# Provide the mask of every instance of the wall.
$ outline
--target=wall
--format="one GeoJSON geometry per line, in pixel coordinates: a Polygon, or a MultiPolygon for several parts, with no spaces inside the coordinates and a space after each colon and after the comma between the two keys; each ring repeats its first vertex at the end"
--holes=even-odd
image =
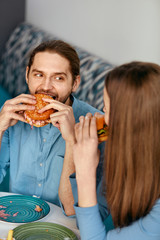
{"type": "Polygon", "coordinates": [[[23,0],[0,0],[0,40],[0,58],[3,51],[6,41],[7,41],[10,34],[14,29],[20,22],[24,21],[25,17],[25,1],[23,0]]]}
{"type": "Polygon", "coordinates": [[[118,64],[133,60],[151,61],[160,63],[160,0],[79,0],[81,1],[75,0],[27,0],[26,11],[26,20],[31,23],[69,42],[77,45],[113,63],[118,64]]]}

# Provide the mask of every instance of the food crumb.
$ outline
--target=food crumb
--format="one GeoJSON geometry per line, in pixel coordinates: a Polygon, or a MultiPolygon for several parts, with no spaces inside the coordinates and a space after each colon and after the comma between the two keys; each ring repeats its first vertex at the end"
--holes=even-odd
{"type": "Polygon", "coordinates": [[[10,217],[10,214],[6,214],[5,211],[6,210],[0,210],[0,218],[8,219],[7,218],[9,215],[10,217]]]}
{"type": "Polygon", "coordinates": [[[41,209],[40,206],[36,205],[35,211],[40,212],[42,211],[42,207],[41,209]]]}
{"type": "Polygon", "coordinates": [[[2,205],[0,205],[0,208],[8,208],[2,205]]]}
{"type": "Polygon", "coordinates": [[[17,212],[13,214],[13,217],[16,217],[19,212],[17,212]]]}

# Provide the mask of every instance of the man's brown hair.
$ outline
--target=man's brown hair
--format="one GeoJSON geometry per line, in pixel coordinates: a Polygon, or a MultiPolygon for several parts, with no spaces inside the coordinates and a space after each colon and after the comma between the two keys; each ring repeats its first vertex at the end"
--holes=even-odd
{"type": "Polygon", "coordinates": [[[60,55],[68,60],[70,65],[70,69],[72,76],[73,80],[73,82],[80,73],[80,61],[78,55],[76,51],[72,46],[65,42],[60,40],[50,40],[52,41],[47,41],[42,43],[34,49],[30,55],[29,61],[28,64],[28,74],[33,63],[35,55],[40,52],[47,52],[45,51],[56,53],[60,55]]]}
{"type": "Polygon", "coordinates": [[[110,99],[110,107],[109,126],[110,134],[106,146],[105,169],[106,196],[107,202],[110,209],[115,226],[124,227],[143,216],[149,213],[155,202],[160,196],[160,66],[153,63],[133,62],[131,63],[122,65],[109,72],[106,77],[105,86],[110,99]]]}

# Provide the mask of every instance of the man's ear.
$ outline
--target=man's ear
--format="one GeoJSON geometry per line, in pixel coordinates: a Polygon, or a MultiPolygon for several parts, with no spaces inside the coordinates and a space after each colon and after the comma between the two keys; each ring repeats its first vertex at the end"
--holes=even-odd
{"type": "Polygon", "coordinates": [[[72,88],[72,92],[76,92],[76,91],[78,88],[80,84],[81,79],[79,74],[74,81],[72,88]]]}
{"type": "Polygon", "coordinates": [[[27,65],[26,70],[26,82],[28,85],[29,78],[28,80],[29,71],[29,67],[27,65]]]}

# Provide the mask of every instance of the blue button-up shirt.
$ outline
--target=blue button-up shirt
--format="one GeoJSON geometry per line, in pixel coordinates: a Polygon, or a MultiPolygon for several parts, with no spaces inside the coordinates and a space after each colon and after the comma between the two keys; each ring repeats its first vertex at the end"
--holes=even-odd
{"type": "MultiPolygon", "coordinates": [[[[60,131],[55,127],[51,123],[45,126],[40,128],[33,127],[32,130],[30,125],[19,121],[16,125],[13,126],[6,130],[3,136],[2,141],[0,153],[0,183],[2,182],[4,177],[7,169],[10,165],[10,191],[16,193],[28,195],[35,195],[45,200],[53,203],[59,205],[58,191],[65,151],[65,142],[61,135],[60,131]]],[[[73,98],[73,110],[76,122],[80,121],[79,120],[79,116],[84,115],[88,112],[91,112],[93,114],[98,110],[83,102],[73,98]]],[[[100,169],[98,174],[100,179],[100,173],[100,169]]],[[[103,145],[100,144],[102,149],[103,145]]]]}

